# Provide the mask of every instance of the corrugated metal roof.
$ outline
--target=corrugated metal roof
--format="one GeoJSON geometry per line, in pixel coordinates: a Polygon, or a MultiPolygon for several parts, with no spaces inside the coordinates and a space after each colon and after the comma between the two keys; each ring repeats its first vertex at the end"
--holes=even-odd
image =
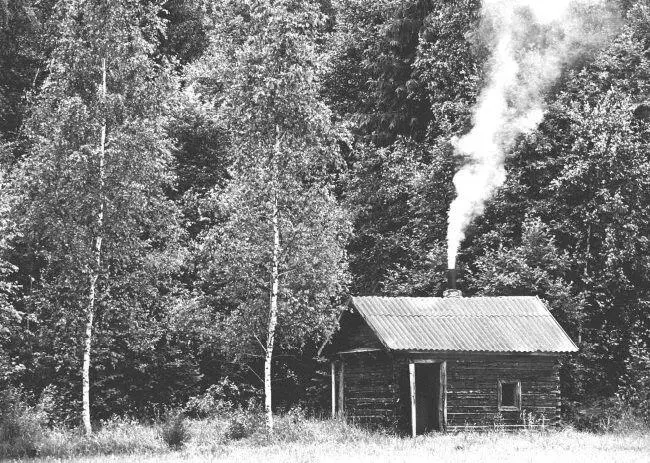
{"type": "Polygon", "coordinates": [[[352,303],[387,348],[393,350],[426,351],[475,351],[498,352],[576,352],[578,349],[539,298],[527,296],[507,297],[378,297],[352,297],[352,303]]]}

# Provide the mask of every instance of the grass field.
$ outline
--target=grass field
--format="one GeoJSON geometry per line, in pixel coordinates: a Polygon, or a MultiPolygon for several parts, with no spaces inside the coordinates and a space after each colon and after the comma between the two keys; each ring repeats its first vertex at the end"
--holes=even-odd
{"type": "Polygon", "coordinates": [[[49,462],[62,461],[97,462],[171,462],[175,461],[194,462],[214,461],[223,462],[366,462],[370,463],[443,461],[448,462],[480,462],[484,461],[507,462],[650,462],[650,432],[637,430],[623,433],[595,434],[566,429],[559,431],[523,431],[516,433],[492,432],[483,433],[465,432],[454,434],[434,434],[413,439],[370,432],[332,420],[279,419],[277,436],[270,440],[260,432],[239,440],[224,438],[225,422],[220,419],[188,421],[189,440],[178,450],[170,450],[161,437],[158,428],[125,421],[111,423],[89,438],[66,431],[52,431],[41,445],[39,452],[44,457],[17,461],[49,462]]]}

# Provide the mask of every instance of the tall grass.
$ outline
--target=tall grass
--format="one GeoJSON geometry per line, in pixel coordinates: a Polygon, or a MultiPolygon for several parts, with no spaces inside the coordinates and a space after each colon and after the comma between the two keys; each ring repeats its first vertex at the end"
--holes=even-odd
{"type": "Polygon", "coordinates": [[[92,436],[86,437],[77,430],[62,429],[46,430],[36,449],[35,455],[52,459],[91,461],[221,461],[225,462],[254,461],[276,462],[287,461],[316,462],[332,461],[366,461],[370,463],[401,461],[430,461],[433,456],[440,461],[608,461],[647,461],[650,454],[650,430],[631,430],[601,434],[578,431],[571,428],[543,432],[528,430],[515,433],[495,432],[465,432],[419,436],[415,439],[395,436],[387,433],[370,431],[338,420],[307,418],[301,411],[292,411],[277,418],[275,431],[270,436],[266,431],[262,415],[238,413],[184,421],[185,431],[191,438],[181,447],[169,448],[162,436],[163,423],[148,425],[125,419],[104,422],[92,436]],[[233,422],[245,420],[246,433],[235,438],[230,434],[233,422]]]}
{"type": "Polygon", "coordinates": [[[60,458],[64,458],[80,456],[121,454],[148,454],[164,452],[166,448],[164,443],[160,438],[158,429],[154,426],[142,424],[130,419],[116,419],[103,422],[91,436],[84,435],[80,429],[74,429],[56,428],[49,431],[39,447],[38,455],[60,458]]]}
{"type": "Polygon", "coordinates": [[[44,427],[47,418],[41,407],[28,406],[20,392],[13,389],[0,392],[0,459],[15,457],[32,456],[38,454],[40,446],[46,433],[44,427]]]}

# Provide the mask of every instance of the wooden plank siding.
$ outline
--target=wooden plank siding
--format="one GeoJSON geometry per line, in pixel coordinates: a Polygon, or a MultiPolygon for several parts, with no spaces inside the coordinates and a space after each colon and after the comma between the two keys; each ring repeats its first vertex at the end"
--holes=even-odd
{"type": "Polygon", "coordinates": [[[393,363],[390,356],[382,352],[364,352],[366,353],[348,354],[341,357],[345,366],[344,387],[344,406],[346,418],[351,422],[374,428],[382,427],[391,429],[395,429],[396,413],[395,401],[397,388],[393,381],[393,363]]]}

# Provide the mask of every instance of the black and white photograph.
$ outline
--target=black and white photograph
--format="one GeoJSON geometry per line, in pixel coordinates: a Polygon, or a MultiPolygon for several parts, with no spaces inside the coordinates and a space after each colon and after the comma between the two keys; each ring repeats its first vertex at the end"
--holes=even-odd
{"type": "Polygon", "coordinates": [[[563,462],[650,463],[650,0],[0,0],[0,462],[247,462],[266,463],[563,462]]]}

